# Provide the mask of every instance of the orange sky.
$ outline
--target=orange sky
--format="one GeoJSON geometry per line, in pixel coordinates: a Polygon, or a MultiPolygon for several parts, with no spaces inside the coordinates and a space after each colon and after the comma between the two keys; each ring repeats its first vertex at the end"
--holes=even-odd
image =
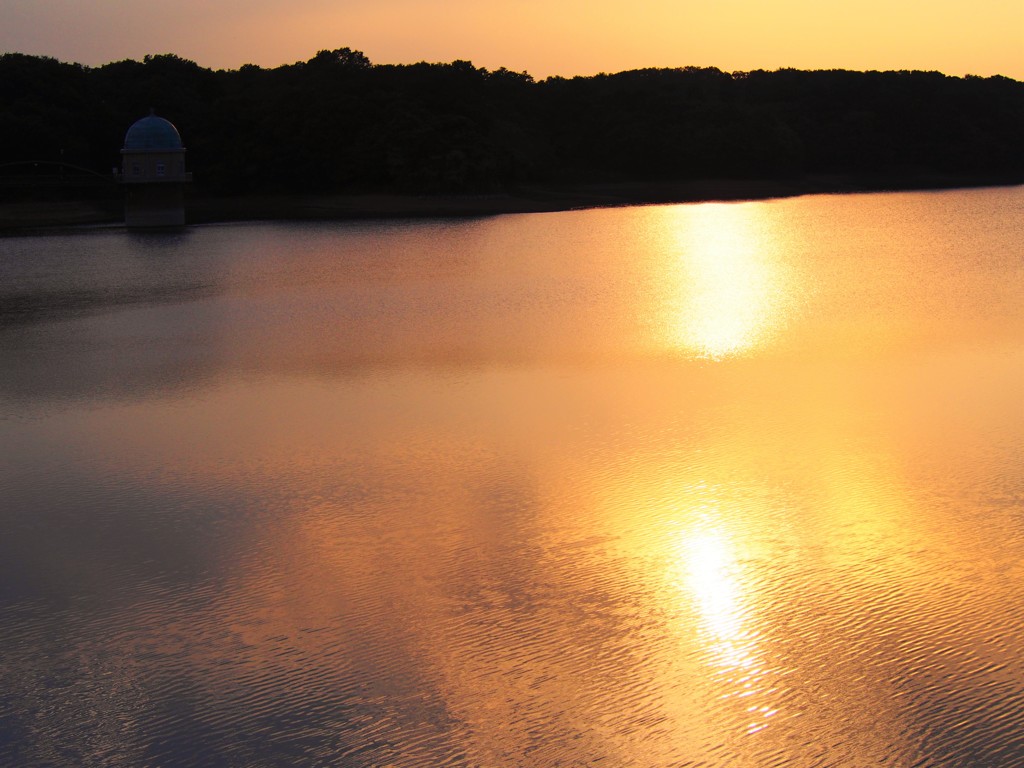
{"type": "Polygon", "coordinates": [[[768,3],[751,0],[491,0],[177,0],[0,0],[0,50],[45,55],[92,65],[154,53],[175,53],[212,68],[235,68],[247,62],[270,67],[311,58],[317,50],[349,47],[364,51],[375,64],[468,59],[478,66],[528,71],[535,76],[590,74],[643,67],[716,66],[727,71],[780,68],[913,69],[936,70],[951,74],[1004,75],[1024,81],[1024,2],[1020,0],[842,0],[777,0],[768,3]]]}

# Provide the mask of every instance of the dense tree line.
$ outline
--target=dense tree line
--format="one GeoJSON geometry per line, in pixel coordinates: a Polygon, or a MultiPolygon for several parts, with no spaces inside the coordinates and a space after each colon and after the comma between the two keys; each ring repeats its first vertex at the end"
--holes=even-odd
{"type": "Polygon", "coordinates": [[[532,183],[684,180],[698,178],[783,178],[814,174],[935,174],[1014,181],[1024,180],[1024,84],[1004,77],[949,77],[935,72],[761,71],[728,73],[712,68],[647,69],[590,77],[534,79],[525,73],[478,68],[463,60],[445,64],[373,65],[362,53],[345,48],[321,52],[308,61],[269,69],[247,64],[236,71],[211,70],[171,54],[90,67],[15,53],[0,55],[0,162],[58,159],[108,174],[117,165],[125,128],[152,108],[175,123],[183,135],[197,188],[211,193],[389,191],[411,192],[490,191],[532,183]]]}

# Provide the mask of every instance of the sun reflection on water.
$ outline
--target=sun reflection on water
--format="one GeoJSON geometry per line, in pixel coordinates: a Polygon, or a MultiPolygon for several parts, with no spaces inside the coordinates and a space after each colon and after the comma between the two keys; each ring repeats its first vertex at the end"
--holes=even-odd
{"type": "Polygon", "coordinates": [[[764,729],[777,709],[757,703],[765,673],[758,651],[756,632],[751,623],[748,604],[750,597],[745,593],[739,570],[739,559],[735,543],[720,528],[709,526],[685,532],[679,540],[678,553],[682,567],[680,587],[690,594],[697,611],[699,634],[706,645],[708,662],[714,667],[716,685],[721,688],[721,699],[734,698],[743,700],[748,714],[747,733],[752,734],[764,729]]]}
{"type": "Polygon", "coordinates": [[[670,324],[671,343],[705,358],[720,359],[739,355],[759,345],[784,324],[788,281],[767,226],[770,220],[763,203],[710,204],[670,207],[666,248],[672,259],[670,269],[675,281],[670,324]]]}

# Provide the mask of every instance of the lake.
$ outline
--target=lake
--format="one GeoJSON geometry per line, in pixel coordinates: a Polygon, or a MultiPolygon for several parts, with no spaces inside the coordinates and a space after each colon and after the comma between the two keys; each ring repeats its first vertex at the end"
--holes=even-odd
{"type": "Polygon", "coordinates": [[[1012,766],[1024,762],[1024,187],[587,210],[454,221],[227,224],[145,235],[112,229],[0,239],[0,765],[25,766],[417,766],[1012,766]]]}

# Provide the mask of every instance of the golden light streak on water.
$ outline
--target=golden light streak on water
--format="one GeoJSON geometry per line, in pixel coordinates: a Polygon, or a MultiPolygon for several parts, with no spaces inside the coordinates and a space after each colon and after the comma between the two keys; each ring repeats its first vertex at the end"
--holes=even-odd
{"type": "Polygon", "coordinates": [[[749,669],[753,663],[750,646],[743,630],[740,588],[735,577],[735,561],[728,542],[719,530],[697,530],[684,539],[680,548],[687,572],[686,584],[696,603],[702,620],[702,630],[718,663],[729,669],[749,669]]]}
{"type": "Polygon", "coordinates": [[[675,284],[675,303],[668,321],[672,343],[701,357],[719,360],[748,352],[781,328],[786,322],[788,282],[779,254],[775,252],[764,205],[744,204],[706,204],[666,208],[664,253],[675,262],[669,272],[675,284]]]}
{"type": "Polygon", "coordinates": [[[747,603],[751,597],[746,595],[738,571],[740,567],[736,543],[723,531],[710,522],[682,535],[678,548],[680,567],[685,570],[681,588],[687,592],[696,605],[700,621],[699,632],[722,690],[721,698],[741,698],[750,717],[746,733],[752,734],[764,729],[778,710],[759,701],[760,683],[764,673],[747,603]]]}

